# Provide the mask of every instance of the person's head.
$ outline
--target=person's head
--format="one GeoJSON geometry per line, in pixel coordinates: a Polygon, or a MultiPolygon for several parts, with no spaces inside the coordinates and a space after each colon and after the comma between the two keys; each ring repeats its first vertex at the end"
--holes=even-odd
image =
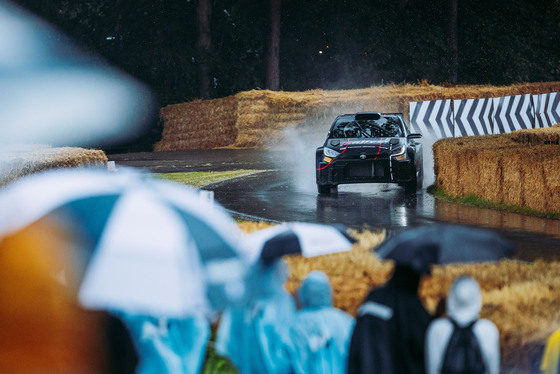
{"type": "Polygon", "coordinates": [[[420,284],[421,274],[414,270],[410,267],[397,264],[394,269],[393,273],[390,280],[388,284],[395,287],[412,292],[417,292],[420,284]]]}
{"type": "Polygon", "coordinates": [[[298,298],[302,309],[314,309],[316,308],[332,306],[333,303],[332,298],[332,292],[329,278],[323,271],[311,271],[303,281],[298,291],[298,298]]]}
{"type": "Polygon", "coordinates": [[[459,276],[454,282],[451,287],[447,300],[447,312],[449,316],[459,322],[468,322],[478,317],[482,305],[480,288],[476,280],[469,276],[459,276]]]}
{"type": "Polygon", "coordinates": [[[251,285],[251,292],[253,297],[257,297],[270,296],[284,291],[284,283],[288,280],[289,274],[289,269],[285,259],[279,258],[273,261],[259,262],[253,266],[249,276],[249,282],[251,285]]]}

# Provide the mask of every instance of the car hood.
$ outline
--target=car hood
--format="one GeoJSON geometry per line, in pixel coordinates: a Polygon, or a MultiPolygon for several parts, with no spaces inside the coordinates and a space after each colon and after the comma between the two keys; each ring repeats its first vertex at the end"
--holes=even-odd
{"type": "Polygon", "coordinates": [[[371,138],[365,139],[361,138],[359,139],[355,138],[355,139],[349,138],[351,139],[328,139],[325,146],[339,152],[346,151],[346,152],[360,150],[368,150],[366,149],[374,150],[380,154],[389,153],[390,150],[405,144],[405,138],[371,138]],[[391,139],[396,139],[400,143],[394,144],[390,143],[391,139]]]}

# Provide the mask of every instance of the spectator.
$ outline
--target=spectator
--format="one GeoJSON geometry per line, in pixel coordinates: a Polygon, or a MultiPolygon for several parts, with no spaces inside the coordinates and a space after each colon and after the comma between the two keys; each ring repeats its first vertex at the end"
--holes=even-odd
{"type": "Polygon", "coordinates": [[[182,363],[180,357],[172,348],[172,344],[167,331],[166,320],[148,316],[128,314],[126,313],[116,313],[117,316],[122,319],[129,331],[135,346],[138,356],[139,361],[135,372],[136,374],[167,373],[182,373],[182,363]]]}
{"type": "Polygon", "coordinates": [[[349,353],[348,374],[358,373],[407,374],[425,373],[424,355],[424,346],[425,332],[432,318],[423,306],[418,296],[418,291],[421,275],[407,266],[396,265],[395,269],[391,278],[385,286],[371,291],[358,311],[356,323],[351,340],[349,353]]]}
{"type": "Polygon", "coordinates": [[[205,357],[208,340],[210,336],[210,327],[209,322],[203,314],[199,313],[189,317],[181,318],[175,318],[167,320],[167,328],[173,351],[178,355],[182,363],[183,373],[188,374],[195,374],[201,372],[205,357]]]}
{"type": "Polygon", "coordinates": [[[292,371],[298,374],[337,374],[346,372],[347,356],[350,337],[354,324],[354,318],[343,311],[333,307],[332,292],[329,279],[326,274],[320,271],[312,271],[303,281],[298,292],[298,297],[301,309],[295,316],[289,327],[289,333],[286,345],[292,371]]]}
{"type": "MultiPolygon", "coordinates": [[[[471,355],[467,351],[465,355],[471,357],[466,360],[454,360],[457,368],[475,364],[478,356],[483,365],[482,372],[490,374],[498,374],[500,369],[499,331],[491,321],[478,318],[482,303],[480,289],[478,284],[472,277],[462,276],[455,280],[448,295],[446,312],[449,318],[438,318],[431,323],[426,334],[426,362],[427,374],[437,374],[445,371],[443,367],[449,358],[445,355],[447,351],[456,358],[460,355],[451,352],[457,352],[455,346],[452,342],[452,333],[459,328],[468,326],[472,324],[472,331],[474,335],[472,348],[470,348],[471,355]]],[[[468,345],[469,340],[464,340],[463,346],[468,345]]]]}
{"type": "Polygon", "coordinates": [[[254,278],[253,283],[257,285],[257,294],[246,306],[228,308],[222,313],[216,337],[216,352],[229,359],[237,368],[241,374],[250,374],[254,373],[263,374],[286,373],[288,364],[283,345],[286,324],[293,316],[295,312],[295,302],[290,294],[282,287],[287,278],[287,264],[281,259],[268,264],[258,262],[255,266],[254,278]]]}

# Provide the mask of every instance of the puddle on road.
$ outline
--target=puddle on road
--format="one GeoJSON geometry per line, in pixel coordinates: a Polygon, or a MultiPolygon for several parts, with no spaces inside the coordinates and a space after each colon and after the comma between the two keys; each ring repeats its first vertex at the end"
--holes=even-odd
{"type": "Polygon", "coordinates": [[[440,220],[468,224],[475,224],[479,226],[502,229],[520,231],[526,231],[546,235],[552,238],[560,239],[560,220],[549,219],[529,216],[517,213],[505,212],[490,209],[486,209],[460,204],[437,200],[435,204],[435,217],[440,220]]]}

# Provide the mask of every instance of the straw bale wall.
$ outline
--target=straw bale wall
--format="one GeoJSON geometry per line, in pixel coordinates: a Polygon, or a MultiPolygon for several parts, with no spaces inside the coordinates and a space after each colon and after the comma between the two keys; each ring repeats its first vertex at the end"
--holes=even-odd
{"type": "Polygon", "coordinates": [[[440,139],[433,145],[435,185],[450,195],[457,197],[471,195],[493,202],[522,206],[545,212],[560,212],[560,124],[548,128],[521,130],[506,134],[440,139]]]}
{"type": "Polygon", "coordinates": [[[105,152],[101,150],[80,148],[78,147],[51,147],[47,145],[18,145],[14,146],[5,146],[0,154],[0,187],[7,184],[16,179],[23,176],[51,169],[71,167],[90,166],[106,166],[108,162],[105,152]]]}
{"type": "Polygon", "coordinates": [[[560,91],[560,82],[530,83],[499,87],[491,86],[458,86],[448,87],[428,85],[425,81],[415,85],[398,85],[378,86],[364,89],[331,91],[321,90],[313,90],[302,92],[293,92],[258,90],[242,92],[230,97],[206,101],[198,100],[186,103],[170,105],[161,109],[161,117],[163,124],[162,139],[154,145],[154,151],[214,148],[224,147],[237,148],[269,148],[282,147],[286,129],[295,128],[299,131],[324,133],[337,115],[361,111],[402,112],[407,118],[409,102],[454,99],[484,98],[508,96],[523,94],[539,94],[560,91]]]}

